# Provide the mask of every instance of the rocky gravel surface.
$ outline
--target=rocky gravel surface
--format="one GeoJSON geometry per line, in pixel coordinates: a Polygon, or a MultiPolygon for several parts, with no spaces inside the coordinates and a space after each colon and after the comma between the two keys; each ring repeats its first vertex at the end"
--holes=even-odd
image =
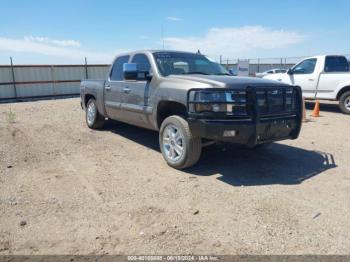
{"type": "Polygon", "coordinates": [[[167,166],[163,160],[159,149],[157,133],[117,122],[109,122],[101,132],[88,129],[78,99],[57,100],[0,104],[0,255],[11,254],[241,254],[350,254],[350,116],[340,114],[334,105],[321,105],[321,117],[312,119],[304,125],[299,139],[276,143],[267,148],[254,151],[235,146],[213,146],[205,148],[198,165],[185,171],[177,171],[167,166]]]}

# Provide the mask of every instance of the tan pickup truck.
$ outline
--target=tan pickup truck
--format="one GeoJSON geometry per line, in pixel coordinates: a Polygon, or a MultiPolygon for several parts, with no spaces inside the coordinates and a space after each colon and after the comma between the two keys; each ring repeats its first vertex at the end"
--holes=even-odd
{"type": "Polygon", "coordinates": [[[166,162],[174,168],[181,169],[194,165],[200,157],[203,143],[218,141],[243,144],[252,147],[285,139],[297,139],[301,128],[302,108],[301,88],[295,86],[257,78],[231,76],[224,67],[202,54],[172,51],[156,50],[148,50],[124,54],[116,57],[105,80],[85,80],[81,82],[81,104],[86,113],[86,120],[88,127],[95,129],[102,128],[106,119],[117,120],[141,127],[159,131],[159,142],[161,151],[166,162]]]}

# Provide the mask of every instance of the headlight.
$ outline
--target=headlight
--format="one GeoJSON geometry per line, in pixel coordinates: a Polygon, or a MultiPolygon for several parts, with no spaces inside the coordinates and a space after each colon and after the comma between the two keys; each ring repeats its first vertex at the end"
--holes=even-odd
{"type": "Polygon", "coordinates": [[[195,111],[199,113],[208,112],[227,112],[227,105],[225,104],[196,104],[195,107],[195,111]]]}
{"type": "Polygon", "coordinates": [[[226,104],[224,104],[226,101],[225,93],[223,92],[214,92],[200,91],[195,93],[194,97],[194,101],[199,102],[195,104],[195,111],[199,113],[206,112],[225,112],[227,111],[226,106],[226,104]]]}
{"type": "Polygon", "coordinates": [[[227,91],[218,91],[202,90],[200,91],[195,91],[193,96],[190,96],[191,103],[190,104],[190,111],[192,112],[203,113],[207,112],[224,113],[232,115],[246,115],[246,91],[235,91],[231,90],[227,91]]]}

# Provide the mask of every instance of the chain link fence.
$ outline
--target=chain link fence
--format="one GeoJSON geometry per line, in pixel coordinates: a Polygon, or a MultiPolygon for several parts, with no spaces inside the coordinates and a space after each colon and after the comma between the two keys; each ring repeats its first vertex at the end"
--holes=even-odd
{"type": "MultiPolygon", "coordinates": [[[[256,73],[259,73],[278,68],[284,69],[288,69],[295,65],[295,64],[308,57],[308,56],[291,57],[273,58],[261,58],[243,59],[239,59],[237,58],[233,59],[227,58],[223,58],[223,56],[220,56],[220,63],[226,67],[232,69],[234,73],[236,70],[237,72],[237,65],[239,60],[248,60],[249,62],[249,75],[254,77],[256,73]]],[[[350,64],[350,54],[345,54],[347,55],[344,55],[348,60],[350,64]]]]}

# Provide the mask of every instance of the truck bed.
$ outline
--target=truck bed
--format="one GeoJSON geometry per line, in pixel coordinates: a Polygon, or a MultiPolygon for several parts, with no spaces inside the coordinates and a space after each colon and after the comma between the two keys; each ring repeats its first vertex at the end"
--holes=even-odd
{"type": "Polygon", "coordinates": [[[101,113],[105,112],[104,103],[104,92],[105,80],[82,80],[80,87],[80,92],[82,104],[82,108],[84,109],[86,105],[87,101],[87,94],[90,95],[94,96],[96,99],[98,109],[101,113]]]}

